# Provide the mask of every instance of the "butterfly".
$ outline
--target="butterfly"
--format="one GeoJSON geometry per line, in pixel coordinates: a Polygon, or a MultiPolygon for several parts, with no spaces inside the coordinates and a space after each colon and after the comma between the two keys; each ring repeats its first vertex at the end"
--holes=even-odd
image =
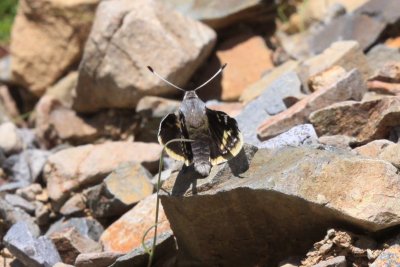
{"type": "Polygon", "coordinates": [[[203,87],[224,70],[226,63],[208,80],[200,86],[192,90],[185,90],[173,84],[161,76],[150,67],[147,68],[159,78],[171,86],[185,92],[182,102],[178,111],[167,115],[161,121],[158,134],[158,140],[161,145],[166,145],[168,141],[175,139],[189,139],[193,141],[189,142],[177,142],[169,143],[165,149],[166,153],[172,158],[184,162],[186,166],[193,164],[196,172],[203,176],[208,176],[211,170],[211,166],[225,162],[234,157],[240,152],[243,146],[243,138],[236,121],[225,113],[221,111],[217,111],[207,108],[204,102],[197,96],[196,91],[203,87]]]}

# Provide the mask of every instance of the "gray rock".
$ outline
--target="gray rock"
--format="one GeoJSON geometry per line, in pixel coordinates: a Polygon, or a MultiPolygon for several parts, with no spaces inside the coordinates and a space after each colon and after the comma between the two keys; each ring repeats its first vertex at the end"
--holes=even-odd
{"type": "MultiPolygon", "coordinates": [[[[17,188],[23,187],[35,182],[36,182],[39,176],[40,175],[50,153],[50,152],[42,150],[36,149],[28,149],[19,154],[13,155],[6,160],[3,165],[5,171],[11,174],[12,180],[10,178],[11,184],[15,184],[17,188]]],[[[5,190],[7,185],[3,186],[0,186],[0,191],[5,190]]]]}
{"type": "Polygon", "coordinates": [[[398,1],[394,0],[370,0],[355,11],[355,13],[365,14],[379,20],[383,21],[388,24],[394,24],[400,20],[400,7],[398,1]]]}
{"type": "Polygon", "coordinates": [[[395,266],[399,266],[400,258],[400,245],[398,244],[394,244],[388,248],[383,251],[378,257],[370,266],[371,267],[395,266]]]}
{"type": "Polygon", "coordinates": [[[116,260],[124,255],[123,253],[109,252],[100,252],[96,253],[83,253],[79,255],[76,259],[75,264],[76,267],[107,267],[113,264],[116,260]]]}
{"type": "MultiPolygon", "coordinates": [[[[175,266],[175,260],[177,251],[174,238],[171,231],[158,236],[153,263],[157,267],[157,263],[161,263],[163,267],[164,266],[175,266]]],[[[148,262],[148,255],[141,246],[140,247],[117,259],[110,267],[135,267],[146,266],[148,262]]],[[[152,240],[145,243],[146,247],[151,248],[152,240]]]]}
{"type": "Polygon", "coordinates": [[[259,149],[263,148],[274,149],[282,148],[286,146],[295,146],[295,147],[303,145],[309,145],[318,143],[318,137],[312,124],[302,124],[304,125],[299,125],[292,128],[288,131],[277,136],[267,141],[265,141],[258,145],[259,149]]]}
{"type": "Polygon", "coordinates": [[[211,184],[203,190],[198,190],[194,196],[190,187],[178,194],[173,194],[172,189],[183,185],[186,181],[176,179],[174,187],[163,188],[168,192],[162,191],[161,201],[177,241],[179,250],[177,265],[204,266],[210,265],[239,266],[252,266],[256,264],[263,266],[274,266],[289,255],[296,255],[309,249],[315,241],[325,235],[324,230],[332,227],[347,225],[363,231],[379,231],[400,224],[400,196],[396,193],[400,188],[400,177],[396,168],[388,162],[357,156],[345,151],[331,148],[327,150],[320,146],[314,147],[301,146],[297,148],[287,147],[280,150],[258,150],[252,159],[248,170],[238,176],[226,173],[219,179],[219,183],[211,184]]]}
{"type": "Polygon", "coordinates": [[[16,191],[16,194],[20,196],[29,201],[33,201],[36,200],[36,196],[43,193],[43,189],[41,185],[39,183],[35,183],[28,186],[21,188],[16,191]]]}
{"type": "Polygon", "coordinates": [[[38,147],[38,146],[34,129],[24,128],[18,128],[17,131],[22,141],[23,147],[23,149],[34,149],[38,147]]]}
{"type": "Polygon", "coordinates": [[[347,266],[347,262],[345,256],[338,256],[331,259],[320,262],[318,264],[311,266],[314,267],[345,267],[347,266]]]}
{"type": "Polygon", "coordinates": [[[27,225],[23,222],[18,222],[9,230],[4,238],[4,242],[6,246],[10,251],[16,257],[27,266],[38,267],[52,267],[56,263],[62,261],[54,245],[51,240],[43,236],[36,239],[34,235],[30,231],[27,225]]]}
{"type": "Polygon", "coordinates": [[[61,208],[60,211],[61,214],[65,216],[69,216],[75,214],[81,213],[85,210],[86,206],[86,201],[85,196],[81,193],[76,193],[78,194],[74,194],[71,198],[67,200],[61,208]]]}
{"type": "MultiPolygon", "coordinates": [[[[24,222],[27,226],[30,232],[31,233],[36,237],[40,235],[40,230],[38,226],[36,224],[33,218],[27,213],[23,210],[19,208],[14,207],[6,201],[1,198],[0,199],[0,220],[2,220],[4,225],[6,229],[10,228],[12,225],[18,222],[24,222]]],[[[0,225],[0,238],[2,237],[4,233],[2,233],[2,228],[0,225]]]]}
{"type": "Polygon", "coordinates": [[[35,211],[35,205],[34,205],[23,198],[17,195],[13,194],[6,194],[5,196],[5,200],[13,206],[16,207],[20,208],[25,211],[31,214],[33,214],[35,211]]]}
{"type": "Polygon", "coordinates": [[[400,61],[400,49],[398,48],[391,48],[383,44],[379,44],[375,46],[367,53],[367,59],[369,64],[374,70],[376,72],[383,68],[386,63],[390,61],[400,61]]]}
{"type": "Polygon", "coordinates": [[[356,138],[345,135],[325,135],[327,136],[322,136],[318,138],[319,143],[330,146],[333,146],[337,148],[350,150],[352,144],[356,143],[356,138]]]}
{"type": "Polygon", "coordinates": [[[179,86],[184,86],[195,71],[206,59],[215,44],[216,34],[212,29],[201,23],[186,17],[166,7],[161,2],[142,0],[132,1],[128,0],[120,1],[102,1],[97,10],[96,17],[92,30],[85,47],[85,51],[80,65],[76,100],[74,104],[75,109],[82,112],[89,112],[104,108],[130,108],[135,107],[142,96],[148,95],[163,96],[176,94],[177,90],[167,86],[159,79],[150,73],[146,66],[150,65],[163,76],[179,86]]]}
{"type": "Polygon", "coordinates": [[[62,218],[58,221],[53,224],[46,233],[46,236],[50,236],[57,232],[61,232],[66,230],[72,228],[76,229],[81,235],[91,238],[95,241],[99,240],[100,236],[104,230],[103,226],[96,220],[91,218],[87,218],[83,217],[84,218],[72,218],[68,219],[62,218]]]}

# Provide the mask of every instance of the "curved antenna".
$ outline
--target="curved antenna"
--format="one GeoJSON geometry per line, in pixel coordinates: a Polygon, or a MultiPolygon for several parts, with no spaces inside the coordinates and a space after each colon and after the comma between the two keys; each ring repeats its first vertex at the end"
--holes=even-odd
{"type": "Polygon", "coordinates": [[[185,91],[187,91],[173,84],[164,78],[156,72],[154,71],[152,67],[148,66],[147,67],[153,74],[166,83],[175,88],[179,90],[185,91]]]}
{"type": "Polygon", "coordinates": [[[213,76],[204,83],[193,90],[195,91],[203,87],[211,81],[223,71],[223,70],[227,65],[227,63],[225,63],[213,76]]]}

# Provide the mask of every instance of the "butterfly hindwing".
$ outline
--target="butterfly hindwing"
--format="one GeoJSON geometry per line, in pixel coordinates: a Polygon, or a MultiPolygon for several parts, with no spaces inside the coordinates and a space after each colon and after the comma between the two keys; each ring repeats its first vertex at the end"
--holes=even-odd
{"type": "Polygon", "coordinates": [[[210,147],[210,159],[212,166],[226,161],[230,159],[238,154],[242,148],[243,144],[243,140],[241,132],[239,130],[236,120],[230,117],[224,112],[206,109],[206,113],[208,120],[210,136],[211,136],[210,147]]]}
{"type": "MultiPolygon", "coordinates": [[[[169,141],[173,139],[188,139],[185,125],[184,118],[180,113],[179,117],[174,114],[170,113],[161,121],[159,130],[158,135],[158,140],[161,145],[165,145],[169,141]]],[[[167,145],[165,150],[170,157],[177,160],[182,161],[187,165],[191,163],[193,158],[190,146],[188,142],[173,142],[167,145]]]]}

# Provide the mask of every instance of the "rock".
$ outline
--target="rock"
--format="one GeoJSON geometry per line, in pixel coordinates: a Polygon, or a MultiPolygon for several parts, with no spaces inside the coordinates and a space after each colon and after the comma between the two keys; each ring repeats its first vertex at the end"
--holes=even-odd
{"type": "MultiPolygon", "coordinates": [[[[156,195],[154,194],[139,202],[138,204],[107,228],[101,236],[101,242],[105,251],[126,253],[141,246],[143,236],[146,231],[153,226],[155,218],[156,200],[156,195]]],[[[158,234],[160,235],[166,232],[170,231],[169,223],[164,213],[162,206],[160,205],[159,215],[158,234]]],[[[153,238],[154,230],[150,230],[146,236],[145,241],[149,240],[153,238]]]]}
{"type": "Polygon", "coordinates": [[[94,252],[92,253],[85,253],[79,254],[77,258],[76,257],[75,266],[78,267],[107,267],[114,263],[118,258],[124,255],[125,254],[113,252],[94,252]]]}
{"type": "MultiPolygon", "coordinates": [[[[156,245],[155,254],[153,260],[154,265],[157,266],[160,264],[162,266],[176,266],[176,256],[177,250],[175,240],[173,236],[171,230],[158,236],[156,245]]],[[[125,255],[118,258],[110,267],[121,267],[142,266],[146,266],[148,263],[148,255],[142,247],[138,247],[125,255]]],[[[152,240],[148,240],[145,244],[147,248],[151,248],[152,244],[152,240]]]]}
{"type": "MultiPolygon", "coordinates": [[[[314,111],[320,109],[336,102],[351,99],[360,100],[363,94],[366,90],[366,88],[361,75],[359,71],[354,70],[349,72],[346,76],[339,80],[333,85],[324,89],[319,90],[304,98],[286,110],[264,121],[258,128],[258,137],[261,139],[267,139],[275,136],[289,129],[297,124],[301,124],[307,121],[310,114],[314,111]]],[[[317,129],[316,127],[317,135],[322,135],[317,129]]],[[[329,135],[338,134],[336,133],[332,133],[329,135]]]]}
{"type": "Polygon", "coordinates": [[[169,9],[159,2],[142,0],[133,2],[128,0],[122,1],[103,1],[98,7],[94,24],[80,65],[76,100],[73,107],[79,112],[90,112],[105,108],[134,108],[142,96],[149,95],[162,96],[176,94],[177,90],[167,86],[144,66],[150,65],[161,75],[178,86],[184,86],[194,72],[204,61],[210,53],[215,43],[216,36],[215,32],[206,26],[169,9]]]}
{"type": "Polygon", "coordinates": [[[20,2],[15,20],[13,25],[10,49],[13,57],[11,62],[12,76],[13,80],[26,88],[36,95],[40,96],[45,92],[46,88],[55,82],[70,68],[75,64],[79,62],[92,22],[94,11],[99,1],[95,0],[81,0],[72,2],[54,1],[49,2],[43,0],[37,1],[29,0],[25,0],[20,2]]]}
{"type": "Polygon", "coordinates": [[[396,49],[400,48],[400,35],[399,37],[389,38],[385,41],[385,45],[391,48],[395,48],[396,49]]]}
{"type": "Polygon", "coordinates": [[[44,170],[44,176],[47,182],[47,187],[49,196],[53,202],[55,208],[59,209],[71,193],[76,190],[95,184],[99,183],[114,169],[121,163],[134,161],[143,164],[148,167],[152,171],[156,171],[159,158],[162,148],[160,145],[152,143],[130,142],[110,142],[108,143],[93,145],[86,145],[65,149],[56,153],[49,157],[47,164],[44,170]]]}
{"type": "Polygon", "coordinates": [[[0,225],[0,238],[1,240],[4,234],[3,231],[9,229],[10,227],[18,222],[24,222],[27,226],[32,234],[36,237],[40,235],[40,230],[31,216],[23,210],[17,207],[17,208],[14,207],[6,201],[0,198],[0,219],[2,222],[0,225]]]}
{"type": "Polygon", "coordinates": [[[33,214],[35,211],[35,207],[34,205],[23,198],[17,195],[11,194],[6,194],[4,198],[8,203],[15,207],[21,208],[23,210],[30,214],[33,214]]]}
{"type": "Polygon", "coordinates": [[[50,237],[61,256],[63,263],[74,264],[76,259],[79,254],[83,253],[100,252],[101,250],[101,245],[93,240],[87,237],[83,236],[73,228],[71,228],[63,232],[54,233],[50,237]]]}
{"type": "Polygon", "coordinates": [[[219,29],[242,22],[256,21],[262,18],[263,14],[268,11],[268,5],[259,0],[249,0],[237,2],[233,0],[217,2],[209,1],[203,1],[201,2],[180,0],[166,1],[157,1],[164,3],[179,12],[196,20],[200,20],[214,29],[219,29]]]}
{"type": "Polygon", "coordinates": [[[41,194],[43,191],[43,189],[41,185],[37,183],[35,183],[25,187],[21,188],[16,191],[16,194],[20,196],[29,201],[33,201],[35,200],[37,195],[41,194]]]}
{"type": "Polygon", "coordinates": [[[8,155],[20,152],[22,149],[22,145],[23,147],[22,141],[19,135],[18,134],[17,127],[11,122],[5,122],[7,123],[2,123],[0,126],[0,149],[2,149],[8,155]]]}
{"type": "Polygon", "coordinates": [[[41,226],[47,226],[49,223],[51,211],[50,207],[47,203],[46,205],[41,203],[42,202],[36,202],[35,216],[35,220],[38,225],[41,226]]]}
{"type": "Polygon", "coordinates": [[[344,0],[327,0],[324,2],[322,2],[318,0],[309,0],[309,2],[304,7],[306,14],[307,14],[312,18],[320,21],[324,19],[324,17],[323,17],[332,6],[336,4],[342,5],[349,14],[370,0],[354,0],[350,1],[344,0]]]}
{"type": "Polygon", "coordinates": [[[364,156],[377,158],[385,160],[393,164],[395,167],[400,168],[400,157],[398,152],[400,148],[400,144],[397,144],[392,142],[388,140],[375,140],[365,145],[358,147],[354,149],[357,153],[364,156]]]}
{"type": "Polygon", "coordinates": [[[388,24],[394,24],[400,20],[400,8],[398,4],[395,0],[370,0],[356,10],[355,9],[355,13],[366,14],[370,16],[379,20],[383,21],[388,24]]]}
{"type": "Polygon", "coordinates": [[[55,84],[47,89],[45,94],[46,96],[50,96],[55,99],[59,101],[62,105],[68,108],[71,108],[73,104],[73,99],[75,95],[75,89],[77,84],[78,76],[78,71],[72,71],[69,73],[61,79],[55,84]]]}
{"type": "Polygon", "coordinates": [[[35,149],[29,149],[22,152],[22,153],[10,156],[4,163],[3,166],[4,170],[9,173],[12,178],[9,184],[4,185],[0,187],[0,191],[7,190],[15,189],[19,188],[24,187],[32,183],[36,182],[40,175],[50,153],[51,152],[43,150],[35,149]]]}
{"type": "Polygon", "coordinates": [[[396,244],[391,246],[383,251],[378,257],[370,266],[373,267],[395,266],[400,266],[400,245],[396,244]]]}
{"type": "Polygon", "coordinates": [[[103,226],[95,219],[82,217],[83,218],[73,218],[67,219],[63,218],[58,221],[52,225],[46,233],[46,236],[51,236],[57,233],[64,232],[69,229],[73,229],[77,230],[80,235],[87,237],[95,241],[99,240],[100,236],[104,230],[103,226]]]}
{"type": "Polygon", "coordinates": [[[310,37],[310,49],[312,53],[316,54],[320,53],[327,48],[333,43],[337,41],[348,40],[355,40],[360,44],[360,48],[363,50],[370,48],[372,44],[376,41],[387,25],[384,21],[378,20],[366,14],[354,13],[349,13],[334,19],[329,24],[325,25],[317,32],[310,37]]]}
{"type": "Polygon", "coordinates": [[[271,56],[272,52],[267,46],[262,36],[246,33],[238,33],[238,34],[224,41],[216,47],[216,54],[211,58],[209,66],[201,73],[199,85],[211,77],[223,63],[228,63],[228,66],[225,68],[222,76],[217,77],[215,81],[199,91],[199,96],[203,99],[220,99],[224,101],[237,101],[246,87],[252,84],[260,79],[263,73],[271,69],[273,65],[271,56]],[[242,61],[245,56],[246,61],[242,61]]]}
{"type": "Polygon", "coordinates": [[[302,97],[300,80],[294,72],[288,72],[283,74],[273,82],[264,91],[258,98],[248,103],[236,118],[239,128],[242,132],[245,142],[255,145],[260,143],[256,135],[257,126],[264,120],[269,117],[270,114],[282,111],[302,97]]]}
{"type": "Polygon", "coordinates": [[[374,76],[369,79],[371,80],[375,80],[384,82],[395,83],[400,83],[400,63],[396,62],[390,62],[389,60],[389,62],[382,66],[382,67],[374,76]]]}
{"type": "MultiPolygon", "coordinates": [[[[21,122],[20,115],[17,105],[13,97],[12,96],[8,87],[3,85],[0,85],[0,102],[3,110],[5,114],[4,113],[1,117],[0,122],[13,121],[18,124],[23,125],[23,122],[21,122]],[[11,119],[7,119],[7,117],[9,118],[11,119]]],[[[1,58],[0,60],[0,82],[1,80],[1,58]]]]}
{"type": "Polygon", "coordinates": [[[27,266],[38,267],[52,267],[56,263],[61,261],[59,254],[51,240],[43,236],[35,239],[35,235],[31,233],[27,225],[23,222],[18,222],[9,230],[4,238],[4,242],[7,247],[11,252],[14,255],[22,262],[27,266]]]}
{"type": "MultiPolygon", "coordinates": [[[[395,167],[384,161],[361,157],[340,150],[308,147],[287,148],[276,151],[265,149],[258,150],[251,161],[249,169],[238,177],[229,172],[220,177],[219,183],[211,184],[203,191],[198,190],[196,195],[190,194],[191,189],[187,186],[186,191],[175,194],[167,189],[167,194],[162,190],[161,200],[179,246],[177,265],[205,265],[248,266],[256,264],[263,266],[274,266],[289,255],[298,255],[299,251],[304,251],[323,235],[323,229],[337,225],[350,225],[355,228],[375,232],[399,224],[400,199],[396,193],[400,188],[400,178],[395,167]]],[[[176,187],[185,182],[176,180],[176,187]]]]}
{"type": "Polygon", "coordinates": [[[215,100],[211,100],[206,102],[206,106],[210,109],[224,112],[229,115],[229,116],[234,117],[240,114],[240,113],[243,109],[243,105],[241,103],[237,102],[223,102],[215,100]]]}
{"type": "Polygon", "coordinates": [[[356,142],[356,139],[352,137],[344,135],[326,135],[318,138],[318,142],[326,145],[331,146],[342,149],[350,150],[352,145],[356,142]]]}
{"type": "Polygon", "coordinates": [[[369,81],[367,84],[369,92],[370,91],[380,93],[384,95],[399,95],[400,93],[400,83],[390,83],[379,81],[369,81]]]}
{"type": "Polygon", "coordinates": [[[390,130],[399,125],[399,119],[400,97],[386,97],[385,98],[363,102],[347,101],[335,104],[319,110],[310,115],[310,120],[316,130],[318,135],[334,135],[338,134],[356,137],[357,143],[363,144],[373,140],[388,138],[390,133],[390,130]]]}
{"type": "Polygon", "coordinates": [[[76,112],[63,106],[57,99],[51,96],[45,96],[40,99],[35,109],[36,111],[36,133],[41,143],[50,148],[61,143],[63,140],[74,144],[80,144],[94,141],[98,134],[97,129],[87,123],[76,114],[76,112]]]}
{"type": "Polygon", "coordinates": [[[306,60],[302,63],[300,67],[299,76],[303,81],[307,81],[311,77],[328,70],[334,66],[339,66],[343,68],[347,71],[351,71],[352,69],[357,68],[361,73],[364,80],[370,77],[372,71],[369,66],[367,59],[360,47],[359,43],[355,41],[339,41],[333,43],[326,49],[320,54],[310,58],[306,60]]]}
{"type": "Polygon", "coordinates": [[[375,72],[380,70],[388,61],[400,61],[400,50],[391,48],[383,44],[379,44],[375,46],[367,53],[367,59],[369,64],[375,72]]]}
{"type": "Polygon", "coordinates": [[[10,83],[12,82],[11,71],[11,56],[9,55],[0,58],[0,82],[5,83],[10,83]]]}
{"type": "Polygon", "coordinates": [[[67,264],[60,262],[56,263],[53,267],[73,267],[75,266],[67,264]]]}
{"type": "Polygon", "coordinates": [[[299,65],[299,62],[291,60],[284,62],[283,64],[272,69],[266,74],[262,76],[259,80],[247,87],[242,93],[240,97],[241,102],[247,103],[254,99],[258,97],[268,88],[273,85],[277,79],[282,80],[281,76],[289,72],[296,71],[299,65]]]}
{"type": "Polygon", "coordinates": [[[313,126],[310,124],[302,124],[304,125],[299,125],[292,128],[288,131],[281,134],[267,141],[262,142],[258,147],[259,149],[262,148],[275,149],[282,148],[286,146],[294,146],[309,145],[318,143],[318,137],[313,126]]]}
{"type": "Polygon", "coordinates": [[[309,83],[309,87],[312,92],[315,91],[328,87],[332,86],[336,81],[342,78],[346,75],[346,70],[343,68],[339,66],[334,66],[330,68],[309,78],[308,83],[309,83]]]}
{"type": "Polygon", "coordinates": [[[71,198],[67,200],[60,210],[60,213],[65,216],[69,216],[75,214],[83,213],[86,207],[86,200],[85,196],[81,193],[76,193],[78,194],[74,194],[71,198]]]}
{"type": "Polygon", "coordinates": [[[320,262],[317,264],[313,265],[313,267],[345,267],[347,266],[347,262],[345,256],[339,256],[331,259],[320,262]]]}

